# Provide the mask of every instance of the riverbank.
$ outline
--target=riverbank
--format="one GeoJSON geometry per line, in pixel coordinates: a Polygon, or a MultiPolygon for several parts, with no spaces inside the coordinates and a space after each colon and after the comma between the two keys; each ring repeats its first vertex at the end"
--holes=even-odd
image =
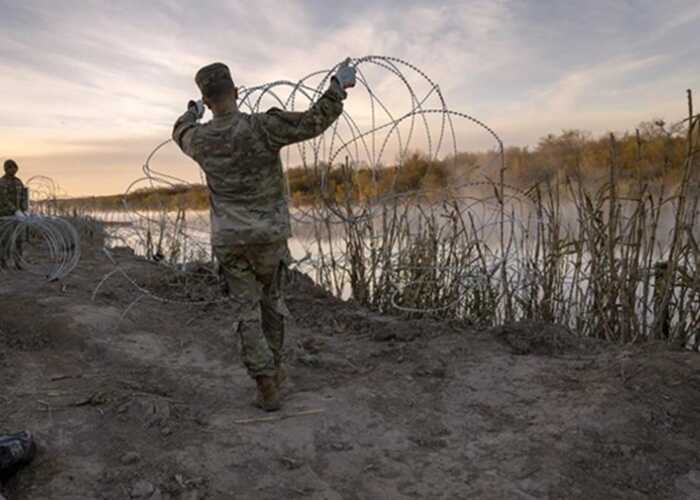
{"type": "MultiPolygon", "coordinates": [[[[597,341],[583,341],[554,325],[532,322],[483,330],[463,322],[411,321],[377,315],[328,295],[305,276],[296,273],[286,295],[293,319],[285,346],[291,381],[284,393],[283,412],[265,415],[250,405],[255,389],[241,364],[226,303],[199,307],[160,303],[146,299],[134,305],[134,287],[116,277],[92,299],[99,281],[114,268],[97,244],[84,243],[80,266],[61,283],[47,283],[40,277],[13,271],[0,275],[0,433],[29,429],[35,433],[39,447],[35,460],[1,489],[8,500],[149,499],[348,499],[699,498],[700,489],[700,355],[671,351],[659,344],[622,348],[597,341]]],[[[144,261],[124,249],[116,251],[121,266],[137,277],[152,273],[156,264],[144,261]]]]}

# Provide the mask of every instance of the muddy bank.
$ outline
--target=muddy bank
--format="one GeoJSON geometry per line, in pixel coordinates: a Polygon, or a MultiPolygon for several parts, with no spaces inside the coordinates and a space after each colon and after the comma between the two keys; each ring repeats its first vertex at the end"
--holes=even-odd
{"type": "MultiPolygon", "coordinates": [[[[86,248],[80,266],[62,283],[49,284],[19,271],[0,275],[0,433],[28,428],[36,434],[39,447],[35,461],[2,487],[7,500],[146,499],[359,499],[700,498],[700,356],[653,346],[626,348],[581,341],[557,326],[529,323],[483,330],[466,324],[382,317],[328,296],[303,275],[296,275],[287,295],[293,318],[287,340],[287,361],[292,382],[284,392],[284,409],[271,420],[250,405],[255,388],[241,366],[226,304],[193,307],[143,300],[126,311],[138,295],[125,280],[113,280],[92,300],[93,288],[113,266],[97,248],[86,248]]],[[[153,273],[153,265],[125,253],[120,258],[132,274],[153,273]]]]}

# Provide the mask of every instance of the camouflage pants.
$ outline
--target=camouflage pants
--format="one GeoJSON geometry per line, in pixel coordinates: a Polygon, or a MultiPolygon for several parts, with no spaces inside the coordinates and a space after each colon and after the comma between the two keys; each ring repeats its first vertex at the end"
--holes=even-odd
{"type": "Polygon", "coordinates": [[[271,376],[281,361],[285,329],[285,317],[289,314],[284,302],[284,286],[289,258],[289,254],[286,239],[275,243],[242,245],[214,246],[213,251],[220,264],[234,308],[236,319],[236,329],[240,339],[242,358],[250,376],[254,378],[263,375],[271,376]]]}
{"type": "Polygon", "coordinates": [[[8,227],[5,234],[0,234],[0,268],[7,268],[10,262],[14,261],[15,267],[18,267],[23,254],[23,239],[22,235],[16,235],[14,243],[14,249],[12,248],[11,235],[12,227],[8,227]]]}

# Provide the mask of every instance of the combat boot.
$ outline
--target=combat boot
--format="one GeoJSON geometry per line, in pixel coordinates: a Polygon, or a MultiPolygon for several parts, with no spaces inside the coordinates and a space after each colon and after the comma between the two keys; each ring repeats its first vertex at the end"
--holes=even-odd
{"type": "Polygon", "coordinates": [[[256,406],[268,412],[275,411],[280,409],[280,401],[278,387],[275,381],[275,378],[270,376],[258,376],[256,379],[257,389],[256,406]]]}

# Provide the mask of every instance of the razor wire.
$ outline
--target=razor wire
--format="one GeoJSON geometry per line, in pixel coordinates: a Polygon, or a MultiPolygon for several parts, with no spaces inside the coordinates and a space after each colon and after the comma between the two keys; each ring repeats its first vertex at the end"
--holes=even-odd
{"type": "Polygon", "coordinates": [[[0,259],[5,267],[13,266],[17,269],[27,271],[44,277],[50,281],[59,280],[65,277],[77,266],[81,255],[79,234],[73,225],[64,218],[40,215],[0,217],[0,259]],[[24,249],[27,244],[32,244],[31,254],[24,249]]]}
{"type": "MultiPolygon", "coordinates": [[[[341,115],[326,132],[315,138],[288,147],[281,153],[285,172],[292,166],[292,157],[296,154],[296,164],[305,172],[314,172],[319,180],[313,203],[294,207],[290,212],[296,226],[321,225],[340,228],[375,220],[386,206],[428,199],[422,190],[400,192],[396,185],[401,171],[413,150],[425,148],[426,158],[431,161],[441,160],[456,166],[461,149],[458,142],[457,123],[465,123],[482,131],[494,142],[494,154],[485,163],[472,168],[501,175],[500,181],[485,177],[480,180],[464,179],[449,186],[450,195],[461,204],[460,210],[463,214],[473,211],[475,205],[480,205],[484,218],[476,217],[475,233],[485,240],[495,237],[504,224],[524,227],[527,223],[520,214],[506,212],[504,205],[506,199],[522,204],[533,203],[532,194],[503,182],[502,173],[505,168],[504,144],[499,135],[483,121],[467,113],[450,109],[439,85],[418,67],[400,58],[375,55],[370,55],[351,60],[357,71],[357,83],[341,115]],[[349,207],[338,203],[330,192],[332,170],[344,155],[346,165],[370,170],[375,187],[386,170],[387,155],[392,149],[396,156],[391,185],[369,201],[349,207]],[[358,99],[365,96],[369,113],[353,113],[358,99]],[[406,99],[402,109],[395,103],[399,88],[406,99]],[[472,189],[483,191],[478,195],[464,194],[472,189]],[[382,97],[385,88],[391,89],[391,95],[382,97]],[[423,141],[419,148],[414,144],[419,140],[423,141]]],[[[208,223],[204,215],[190,211],[168,210],[164,199],[159,210],[144,210],[130,206],[129,195],[144,187],[155,188],[187,189],[193,184],[153,165],[156,155],[174,142],[166,139],[149,152],[142,169],[144,175],[132,182],[124,192],[123,207],[131,228],[127,236],[116,236],[128,244],[135,244],[142,249],[152,247],[155,241],[179,241],[178,257],[174,260],[151,254],[158,264],[176,274],[187,274],[188,256],[210,256],[208,223]]],[[[329,69],[312,72],[296,81],[280,80],[250,87],[240,87],[238,105],[241,112],[263,113],[270,104],[287,111],[304,110],[322,95],[338,65],[329,69]]],[[[181,302],[184,291],[177,297],[167,297],[138,282],[120,267],[101,281],[98,290],[111,276],[122,275],[142,294],[163,302],[181,302]]],[[[326,256],[320,241],[311,241],[305,249],[307,255],[295,263],[301,268],[318,268],[326,256]]],[[[465,289],[490,277],[465,269],[455,271],[465,289]]],[[[493,275],[515,256],[511,252],[501,255],[494,251],[486,274],[493,275]]],[[[389,255],[386,273],[399,273],[395,255],[389,255]]],[[[285,174],[288,200],[291,196],[289,178],[285,174]]],[[[393,295],[391,300],[398,310],[403,310],[393,295]]],[[[349,265],[341,256],[337,262],[341,266],[349,265]]],[[[215,266],[210,266],[211,276],[216,273],[215,266]]],[[[200,180],[205,184],[201,169],[200,180]]]]}

